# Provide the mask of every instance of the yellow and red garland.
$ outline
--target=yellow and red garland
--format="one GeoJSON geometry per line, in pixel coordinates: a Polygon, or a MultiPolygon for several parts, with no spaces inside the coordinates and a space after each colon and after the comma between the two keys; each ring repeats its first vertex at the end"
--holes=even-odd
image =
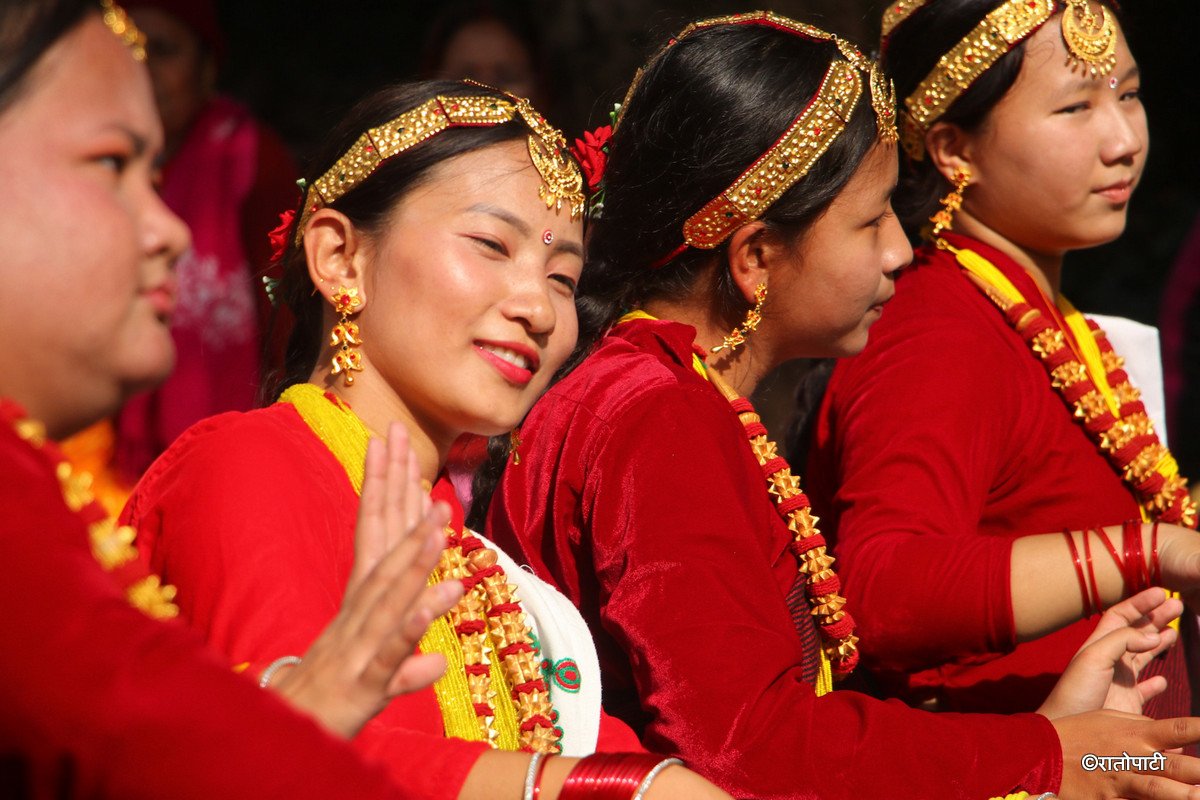
{"type": "Polygon", "coordinates": [[[175,588],[161,583],[159,577],[151,573],[134,548],[135,530],[128,526],[119,526],[96,498],[92,489],[93,480],[90,473],[74,468],[63,456],[56,444],[48,438],[43,424],[29,417],[16,403],[0,399],[0,420],[12,427],[18,436],[48,462],[58,480],[63,499],[68,509],[80,518],[86,527],[92,554],[103,569],[111,574],[131,604],[153,618],[163,619],[175,617],[179,610],[173,603],[175,588]]]}
{"type": "Polygon", "coordinates": [[[845,608],[846,600],[840,593],[840,580],[833,568],[835,560],[827,551],[827,542],[816,527],[819,518],[812,514],[810,501],[800,487],[799,477],[793,475],[787,462],[779,455],[776,443],[768,439],[768,432],[749,400],[740,396],[713,371],[709,369],[707,377],[726,398],[744,426],[752,451],[766,478],[768,492],[775,501],[775,509],[793,534],[793,540],[789,546],[806,581],[805,590],[811,612],[824,641],[823,650],[835,676],[844,677],[852,672],[859,660],[854,620],[845,608]]]}
{"type": "Polygon", "coordinates": [[[1197,528],[1197,507],[1169,449],[1161,442],[1141,400],[1141,393],[1130,383],[1124,363],[1098,325],[1075,310],[1064,298],[1059,298],[1065,318],[1060,324],[1029,304],[995,266],[973,250],[956,248],[939,239],[938,246],[953,253],[967,275],[999,309],[1045,367],[1054,389],[1058,392],[1091,439],[1134,492],[1145,519],[1197,528]],[[1091,358],[1087,351],[1094,341],[1091,358]]]}

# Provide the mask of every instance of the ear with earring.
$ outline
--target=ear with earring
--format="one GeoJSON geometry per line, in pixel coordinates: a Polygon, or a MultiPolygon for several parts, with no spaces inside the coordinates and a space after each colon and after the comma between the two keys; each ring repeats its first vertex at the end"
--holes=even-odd
{"type": "Polygon", "coordinates": [[[340,316],[338,322],[333,326],[330,337],[330,345],[336,349],[331,361],[333,375],[344,375],[344,386],[351,386],[354,381],[353,372],[362,372],[361,354],[357,349],[362,343],[361,333],[357,324],[350,320],[350,316],[357,313],[362,305],[357,287],[339,286],[330,300],[340,316]]]}
{"type": "Polygon", "coordinates": [[[931,233],[931,238],[937,240],[943,231],[952,229],[953,215],[961,209],[964,189],[970,184],[972,175],[969,167],[964,165],[963,167],[956,169],[951,181],[953,185],[953,190],[939,201],[942,208],[929,219],[934,224],[931,233]]]}
{"type": "Polygon", "coordinates": [[[741,325],[735,328],[723,338],[722,344],[710,349],[713,354],[723,351],[733,352],[738,347],[745,343],[747,334],[756,330],[761,320],[761,312],[767,293],[767,284],[759,283],[755,289],[755,307],[749,311],[741,325]]]}

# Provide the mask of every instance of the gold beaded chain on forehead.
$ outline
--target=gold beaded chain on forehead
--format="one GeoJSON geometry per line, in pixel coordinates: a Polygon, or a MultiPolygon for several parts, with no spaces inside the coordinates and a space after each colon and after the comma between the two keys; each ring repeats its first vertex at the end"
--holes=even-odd
{"type": "Polygon", "coordinates": [[[525,99],[510,95],[506,98],[486,96],[438,96],[382,125],[367,130],[355,142],[325,173],[308,187],[299,223],[296,228],[295,243],[300,244],[308,220],[315,211],[332,204],[363,182],[384,162],[450,128],[492,126],[504,124],[519,116],[532,131],[527,141],[530,157],[545,185],[539,186],[539,195],[549,208],[561,209],[565,203],[573,220],[581,215],[585,204],[582,176],[574,161],[569,157],[564,137],[525,99]]]}

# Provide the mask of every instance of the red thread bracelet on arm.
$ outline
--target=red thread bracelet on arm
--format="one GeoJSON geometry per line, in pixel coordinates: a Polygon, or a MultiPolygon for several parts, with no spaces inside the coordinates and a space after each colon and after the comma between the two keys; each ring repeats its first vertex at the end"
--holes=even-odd
{"type": "Polygon", "coordinates": [[[1064,529],[1063,534],[1068,544],[1080,586],[1082,605],[1082,616],[1085,618],[1091,615],[1087,583],[1084,572],[1079,553],[1073,537],[1073,532],[1069,529],[1064,529]]]}

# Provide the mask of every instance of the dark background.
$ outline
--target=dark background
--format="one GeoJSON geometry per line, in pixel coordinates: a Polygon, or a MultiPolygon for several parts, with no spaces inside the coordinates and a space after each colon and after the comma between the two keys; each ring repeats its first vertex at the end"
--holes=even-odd
{"type": "MultiPolygon", "coordinates": [[[[313,0],[264,0],[218,3],[218,11],[229,42],[221,81],[232,94],[245,100],[283,135],[301,160],[342,111],[372,87],[416,76],[425,35],[442,4],[409,2],[317,2],[313,0]]],[[[1127,233],[1114,244],[1070,256],[1063,289],[1084,310],[1123,315],[1151,323],[1155,320],[1162,283],[1183,237],[1200,208],[1200,38],[1200,4],[1193,0],[1143,0],[1125,3],[1126,27],[1135,55],[1142,66],[1144,99],[1150,119],[1152,149],[1143,183],[1132,205],[1127,233]]],[[[570,135],[605,121],[608,108],[620,98],[636,67],[668,37],[693,18],[765,7],[755,3],[665,0],[512,0],[511,4],[527,10],[543,38],[553,98],[547,114],[570,135]]],[[[842,34],[868,48],[877,38],[880,0],[777,0],[766,7],[842,34]]]]}
{"type": "MultiPolygon", "coordinates": [[[[235,3],[218,1],[218,12],[229,43],[221,82],[282,134],[301,162],[340,113],[364,93],[384,83],[418,77],[425,38],[434,19],[444,10],[441,3],[389,2],[330,3],[313,0],[265,0],[235,3]]],[[[1123,4],[1126,32],[1143,74],[1143,97],[1150,123],[1151,151],[1143,181],[1131,206],[1126,234],[1110,245],[1070,255],[1064,273],[1063,292],[1085,311],[1126,316],[1154,325],[1167,273],[1200,207],[1200,3],[1196,0],[1129,0],[1123,4]]],[[[766,8],[824,27],[872,50],[878,36],[882,0],[776,0],[769,4],[709,1],[651,0],[510,0],[508,5],[525,11],[541,37],[551,99],[544,112],[572,138],[585,128],[607,123],[607,112],[621,97],[636,68],[687,21],[713,15],[766,8]]],[[[776,424],[792,410],[795,381],[804,366],[796,364],[765,384],[758,398],[765,416],[777,414],[776,424]]],[[[1186,474],[1200,472],[1200,409],[1184,405],[1187,424],[1171,434],[1186,474]]],[[[1193,311],[1187,357],[1193,390],[1186,403],[1200,407],[1200,312],[1193,311]]]]}

